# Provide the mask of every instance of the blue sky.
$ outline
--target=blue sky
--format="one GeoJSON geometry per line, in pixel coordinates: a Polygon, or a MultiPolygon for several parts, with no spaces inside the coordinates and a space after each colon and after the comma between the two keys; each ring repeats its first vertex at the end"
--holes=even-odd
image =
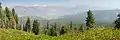
{"type": "Polygon", "coordinates": [[[69,0],[2,0],[3,5],[4,4],[10,5],[14,4],[12,5],[17,4],[54,4],[58,5],[63,4],[67,4],[67,2],[71,1],[69,0]]]}
{"type": "Polygon", "coordinates": [[[87,6],[100,7],[113,8],[120,8],[120,4],[119,6],[120,2],[120,0],[2,0],[2,3],[6,5],[14,5],[21,4],[25,5],[26,4],[31,5],[36,4],[41,5],[39,4],[48,5],[62,5],[66,6],[77,5],[83,5],[87,6]]]}

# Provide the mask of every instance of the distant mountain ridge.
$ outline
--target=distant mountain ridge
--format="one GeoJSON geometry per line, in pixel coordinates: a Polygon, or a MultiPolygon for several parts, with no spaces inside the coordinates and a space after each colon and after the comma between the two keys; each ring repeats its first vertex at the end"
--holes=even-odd
{"type": "MultiPolygon", "coordinates": [[[[117,14],[120,13],[120,10],[119,9],[115,10],[117,9],[113,10],[100,10],[92,11],[95,17],[96,23],[101,24],[113,24],[117,17],[117,14]]],[[[81,12],[81,13],[69,15],[67,15],[61,16],[64,18],[52,19],[48,20],[52,22],[51,23],[57,22],[62,23],[67,23],[67,24],[71,21],[73,21],[74,24],[84,24],[86,19],[87,13],[88,12],[81,12]]],[[[45,19],[41,17],[32,16],[29,18],[34,19],[42,20],[41,21],[40,20],[41,24],[46,24],[46,23],[48,19],[45,19]]],[[[27,18],[22,17],[25,19],[27,18]]]]}
{"type": "Polygon", "coordinates": [[[112,23],[116,20],[117,16],[116,12],[117,13],[120,13],[120,10],[118,9],[104,10],[102,10],[102,8],[95,7],[93,8],[94,7],[81,6],[69,7],[55,6],[46,6],[48,5],[41,6],[35,5],[37,6],[16,6],[12,7],[15,8],[18,15],[22,17],[23,16],[31,16],[31,18],[35,19],[36,18],[40,20],[44,20],[42,19],[47,20],[54,21],[55,22],[57,20],[61,22],[59,23],[69,23],[69,21],[73,21],[74,23],[78,23],[82,24],[85,23],[87,12],[86,14],[87,11],[86,10],[90,9],[88,8],[92,9],[93,14],[95,15],[96,23],[102,23],[100,24],[104,23],[102,24],[106,23],[104,24],[108,23],[112,23]],[[97,10],[98,9],[100,10],[97,10]]]}
{"type": "MultiPolygon", "coordinates": [[[[109,23],[110,24],[111,24],[116,20],[118,12],[119,14],[120,12],[120,10],[118,9],[114,9],[116,10],[100,10],[92,11],[95,17],[96,23],[105,24],[109,23]]],[[[87,16],[86,17],[87,13],[88,12],[81,12],[81,13],[70,15],[64,15],[64,18],[61,19],[61,23],[63,20],[63,23],[66,22],[73,21],[73,23],[83,23],[81,24],[85,23],[86,18],[87,16]],[[68,21],[68,20],[69,20],[70,21],[68,21]]]]}
{"type": "Polygon", "coordinates": [[[17,5],[15,6],[10,6],[8,7],[15,8],[16,11],[19,16],[39,16],[46,19],[54,19],[63,18],[61,16],[73,14],[76,14],[82,12],[87,12],[85,11],[89,9],[96,10],[104,10],[108,8],[97,7],[93,7],[81,5],[77,6],[68,7],[64,6],[52,5],[17,5]]]}

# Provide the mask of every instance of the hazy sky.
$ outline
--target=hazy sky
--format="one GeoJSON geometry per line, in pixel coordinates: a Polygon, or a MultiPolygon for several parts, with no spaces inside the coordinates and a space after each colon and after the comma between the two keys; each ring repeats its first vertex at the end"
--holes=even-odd
{"type": "Polygon", "coordinates": [[[6,6],[15,8],[17,13],[21,16],[21,15],[25,15],[23,16],[28,15],[41,16],[45,18],[52,18],[61,16],[70,14],[74,14],[82,12],[85,12],[90,9],[91,10],[107,10],[119,8],[120,10],[120,0],[1,0],[1,1],[3,5],[4,8],[6,6]],[[35,13],[37,14],[32,14],[35,13]],[[24,12],[25,11],[27,12],[24,12]]]}
{"type": "Polygon", "coordinates": [[[79,5],[92,6],[106,7],[111,8],[120,8],[120,0],[2,0],[2,3],[6,5],[16,5],[20,4],[24,5],[26,4],[29,5],[27,4],[32,5],[34,4],[35,5],[41,5],[39,4],[46,5],[57,5],[70,6],[79,5]]]}

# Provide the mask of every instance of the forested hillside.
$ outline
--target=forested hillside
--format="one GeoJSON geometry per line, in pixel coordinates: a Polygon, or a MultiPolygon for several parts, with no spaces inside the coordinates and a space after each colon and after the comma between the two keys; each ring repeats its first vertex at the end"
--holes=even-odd
{"type": "MultiPolygon", "coordinates": [[[[64,19],[68,19],[66,20],[61,21],[61,19],[53,20],[55,19],[49,20],[47,20],[43,18],[39,17],[35,16],[37,17],[24,16],[26,17],[18,17],[18,13],[17,15],[15,8],[10,8],[6,6],[7,7],[3,8],[1,2],[0,4],[0,39],[3,40],[120,40],[120,14],[116,14],[116,10],[114,11],[115,10],[105,11],[99,11],[101,12],[93,11],[89,10],[82,14],[85,14],[83,15],[78,15],[74,17],[74,14],[72,17],[70,16],[65,17],[64,19]],[[98,25],[98,22],[113,22],[109,24],[115,24],[111,26],[112,25],[101,23],[101,25],[98,25]],[[99,13],[107,13],[101,16],[105,18],[102,19],[100,15],[102,15],[99,13]],[[77,19],[82,19],[82,21],[80,20],[77,19]],[[103,20],[106,19],[108,20],[103,20]],[[75,23],[77,22],[78,24],[75,23]],[[44,21],[46,22],[43,22],[44,21]],[[85,23],[82,23],[83,22],[85,23]]],[[[117,11],[118,13],[118,10],[117,11]]]]}

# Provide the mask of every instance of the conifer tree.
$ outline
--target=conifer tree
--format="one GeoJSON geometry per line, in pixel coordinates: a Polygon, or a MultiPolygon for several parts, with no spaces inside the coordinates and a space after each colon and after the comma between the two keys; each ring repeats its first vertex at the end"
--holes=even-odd
{"type": "Polygon", "coordinates": [[[81,32],[85,31],[84,30],[84,28],[83,23],[79,28],[78,30],[81,32]]]}
{"type": "Polygon", "coordinates": [[[70,28],[72,31],[73,27],[73,24],[71,20],[70,24],[70,28]]]}
{"type": "Polygon", "coordinates": [[[2,28],[6,28],[10,27],[9,23],[10,25],[10,22],[5,13],[3,11],[2,15],[2,19],[1,17],[2,21],[2,28]]]}
{"type": "Polygon", "coordinates": [[[53,25],[52,26],[50,29],[50,36],[57,36],[56,28],[57,24],[56,23],[53,25]]]}
{"type": "Polygon", "coordinates": [[[0,19],[2,16],[2,10],[1,1],[0,4],[0,19]]]}
{"type": "Polygon", "coordinates": [[[15,16],[15,9],[13,7],[12,11],[12,15],[15,16]]]}
{"type": "Polygon", "coordinates": [[[9,20],[9,22],[12,16],[12,14],[8,7],[5,7],[5,11],[6,15],[9,20]]]}
{"type": "Polygon", "coordinates": [[[5,7],[4,14],[5,12],[6,17],[5,22],[2,24],[4,24],[3,27],[6,26],[6,28],[8,28],[11,27],[10,20],[11,22],[12,14],[8,7],[5,7]],[[5,23],[6,23],[6,24],[5,25],[5,23]],[[10,27],[8,27],[8,26],[9,26],[10,27]]]}
{"type": "Polygon", "coordinates": [[[36,35],[38,35],[39,31],[40,22],[39,24],[38,20],[34,20],[33,25],[32,32],[36,35]]]}
{"type": "Polygon", "coordinates": [[[67,27],[66,29],[64,25],[62,25],[62,27],[60,31],[60,35],[67,33],[67,27]]]}
{"type": "Polygon", "coordinates": [[[118,14],[118,16],[116,17],[118,17],[114,23],[115,24],[115,28],[119,29],[120,27],[120,14],[118,14]]]}
{"type": "Polygon", "coordinates": [[[95,26],[95,22],[94,15],[93,16],[92,11],[89,10],[87,13],[87,17],[86,20],[87,18],[86,22],[87,30],[89,28],[93,28],[95,26]]]}
{"type": "Polygon", "coordinates": [[[2,13],[3,14],[2,10],[3,12],[1,3],[0,1],[0,21],[2,21],[2,15],[3,17],[2,13]]]}
{"type": "Polygon", "coordinates": [[[31,25],[30,18],[28,16],[27,21],[25,25],[25,29],[24,30],[28,32],[31,32],[31,25]]]}
{"type": "Polygon", "coordinates": [[[18,24],[18,15],[16,13],[14,17],[15,17],[16,24],[18,24]]]}
{"type": "Polygon", "coordinates": [[[2,8],[1,3],[0,1],[0,26],[1,28],[6,27],[8,26],[9,22],[8,18],[7,18],[5,13],[2,8]]]}
{"type": "Polygon", "coordinates": [[[2,23],[2,10],[1,1],[0,4],[0,28],[2,25],[1,26],[2,23]]]}
{"type": "Polygon", "coordinates": [[[47,21],[47,29],[49,29],[49,21],[47,21]]]}
{"type": "Polygon", "coordinates": [[[58,23],[54,23],[54,26],[56,32],[57,24],[58,23]]]}
{"type": "Polygon", "coordinates": [[[12,10],[12,16],[16,17],[15,18],[16,24],[18,24],[18,15],[16,13],[14,7],[12,10]]]}
{"type": "Polygon", "coordinates": [[[27,28],[24,24],[23,27],[23,31],[27,32],[27,28]]]}

